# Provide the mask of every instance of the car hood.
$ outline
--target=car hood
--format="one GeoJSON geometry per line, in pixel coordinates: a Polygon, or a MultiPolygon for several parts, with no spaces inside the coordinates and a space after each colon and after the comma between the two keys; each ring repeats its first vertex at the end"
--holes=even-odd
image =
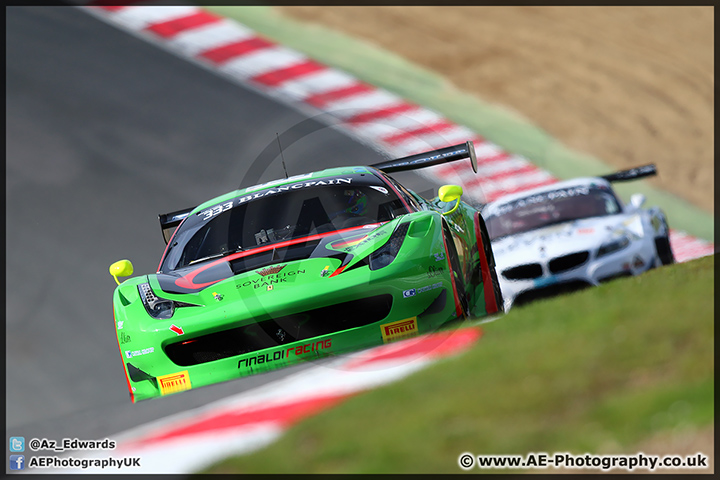
{"type": "Polygon", "coordinates": [[[553,258],[567,254],[585,251],[595,251],[602,244],[624,233],[630,233],[633,237],[642,236],[642,224],[639,215],[620,214],[616,215],[576,220],[497,239],[492,242],[493,251],[498,268],[502,269],[508,266],[526,264],[553,258]]]}
{"type": "Polygon", "coordinates": [[[393,221],[382,225],[374,224],[345,230],[293,245],[288,249],[278,249],[277,253],[271,248],[260,248],[228,255],[222,258],[203,262],[167,273],[159,273],[150,276],[157,280],[156,286],[164,292],[172,294],[196,294],[226,279],[233,277],[238,281],[248,277],[257,277],[253,281],[269,275],[287,275],[293,268],[284,269],[286,265],[292,264],[294,268],[311,260],[314,266],[319,258],[323,266],[317,271],[318,275],[329,275],[341,265],[349,265],[366,256],[383,244],[392,231],[397,222],[393,221]],[[329,267],[329,273],[321,273],[325,266],[329,267]]]}

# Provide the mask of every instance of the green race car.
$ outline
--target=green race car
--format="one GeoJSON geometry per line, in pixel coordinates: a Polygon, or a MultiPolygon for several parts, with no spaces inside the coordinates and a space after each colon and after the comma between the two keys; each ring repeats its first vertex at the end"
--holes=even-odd
{"type": "Polygon", "coordinates": [[[503,304],[486,227],[478,211],[460,200],[461,187],[449,185],[440,188],[439,196],[430,202],[401,185],[387,174],[467,158],[477,172],[472,142],[369,166],[331,168],[233,191],[190,209],[159,215],[167,246],[156,273],[118,280],[132,274],[132,264],[124,259],[109,267],[118,284],[112,297],[117,336],[132,402],[167,395],[308,360],[432,332],[451,321],[493,314],[501,310],[503,304]]]}

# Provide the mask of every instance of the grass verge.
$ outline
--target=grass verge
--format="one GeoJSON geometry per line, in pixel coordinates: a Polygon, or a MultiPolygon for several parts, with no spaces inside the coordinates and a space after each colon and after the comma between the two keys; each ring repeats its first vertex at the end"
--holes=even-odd
{"type": "MultiPolygon", "coordinates": [[[[596,158],[570,149],[517,113],[501,106],[491,104],[458,89],[440,75],[416,65],[394,54],[363,41],[318,25],[305,24],[281,15],[270,6],[203,6],[208,10],[238,21],[276,42],[299,51],[327,65],[345,71],[361,80],[394,93],[405,99],[440,113],[450,120],[467,127],[508,151],[525,156],[535,164],[547,170],[560,179],[568,179],[580,176],[592,176],[609,173],[615,169],[596,158]]],[[[655,188],[645,181],[617,185],[617,191],[625,201],[635,192],[646,194],[648,205],[658,205],[665,211],[673,227],[710,241],[714,240],[714,218],[711,214],[672,194],[655,188]]]]}
{"type": "MultiPolygon", "coordinates": [[[[569,452],[575,454],[634,454],[633,446],[654,435],[669,432],[691,432],[713,425],[714,419],[714,321],[713,316],[714,256],[657,269],[637,277],[620,279],[595,288],[513,309],[501,320],[483,325],[484,336],[468,353],[439,362],[399,382],[354,396],[339,406],[295,425],[277,442],[253,454],[231,458],[205,470],[212,473],[460,473],[457,461],[459,454],[526,454],[530,452],[569,452]]],[[[710,445],[704,453],[711,456],[714,448],[710,445]]]]}

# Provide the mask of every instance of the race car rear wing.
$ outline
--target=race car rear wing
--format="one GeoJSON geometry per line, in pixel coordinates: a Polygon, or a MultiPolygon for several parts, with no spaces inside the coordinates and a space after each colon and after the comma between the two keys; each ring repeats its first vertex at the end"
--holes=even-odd
{"type": "Polygon", "coordinates": [[[615,182],[635,180],[643,177],[652,176],[657,174],[656,168],[654,164],[650,164],[621,171],[599,177],[611,182],[615,182]]]}
{"type": "Polygon", "coordinates": [[[173,233],[177,227],[181,222],[195,207],[185,209],[158,215],[165,243],[167,244],[172,236],[173,233]]]}
{"type": "Polygon", "coordinates": [[[466,158],[470,158],[471,163],[474,173],[477,173],[477,162],[474,147],[472,142],[468,141],[465,143],[408,156],[375,164],[370,166],[380,170],[386,173],[390,173],[410,170],[427,167],[458,160],[466,158]]]}

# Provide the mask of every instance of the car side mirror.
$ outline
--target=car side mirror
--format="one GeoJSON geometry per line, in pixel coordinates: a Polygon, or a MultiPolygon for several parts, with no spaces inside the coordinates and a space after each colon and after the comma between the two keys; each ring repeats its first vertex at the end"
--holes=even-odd
{"type": "Polygon", "coordinates": [[[645,202],[646,200],[646,196],[640,193],[635,193],[637,194],[633,194],[630,198],[630,204],[636,209],[640,209],[645,202]]]}
{"type": "Polygon", "coordinates": [[[457,201],[455,206],[449,211],[442,214],[447,215],[453,212],[458,208],[459,204],[459,198],[463,195],[463,190],[461,186],[455,185],[445,185],[440,187],[438,192],[438,196],[441,201],[447,203],[454,201],[457,201]]]}
{"type": "Polygon", "coordinates": [[[121,284],[117,277],[125,277],[129,276],[133,274],[133,267],[132,263],[128,260],[124,259],[116,262],[112,264],[109,268],[110,273],[115,279],[118,285],[121,284]]]}

